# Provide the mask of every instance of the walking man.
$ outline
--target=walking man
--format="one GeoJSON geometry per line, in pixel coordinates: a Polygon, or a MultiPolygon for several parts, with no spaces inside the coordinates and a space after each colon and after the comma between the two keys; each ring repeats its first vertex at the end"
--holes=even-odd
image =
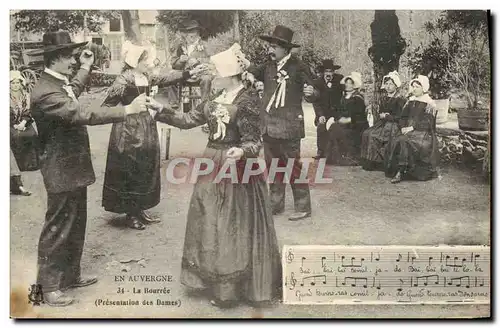
{"type": "Polygon", "coordinates": [[[78,99],[89,76],[90,68],[94,61],[94,54],[86,49],[79,55],[80,67],[72,81],[68,81],[77,62],[75,57],[86,43],[72,43],[68,31],[49,32],[43,36],[44,47],[39,54],[43,53],[45,68],[33,90],[31,98],[32,110],[38,129],[41,146],[41,171],[47,193],[47,212],[38,245],[38,267],[37,282],[41,287],[44,294],[44,302],[52,306],[67,306],[74,300],[63,292],[66,288],[84,287],[98,282],[96,277],[85,277],[81,275],[80,264],[84,243],[87,218],[87,187],[96,181],[93,169],[86,125],[97,125],[123,121],[127,115],[146,111],[146,95],[137,97],[129,106],[101,108],[99,103],[95,106],[82,107],[78,99]]]}
{"type": "MultiPolygon", "coordinates": [[[[291,53],[292,48],[300,47],[292,42],[294,32],[288,27],[277,25],[272,35],[265,35],[259,37],[269,43],[268,54],[270,60],[259,66],[249,66],[247,77],[250,81],[258,80],[264,82],[263,108],[261,112],[262,118],[262,130],[266,162],[269,166],[273,158],[280,159],[280,165],[286,165],[289,159],[294,159],[294,163],[290,181],[294,198],[295,212],[288,220],[295,221],[311,217],[311,204],[309,187],[308,183],[297,183],[293,181],[299,177],[302,167],[300,160],[300,151],[301,139],[305,137],[304,124],[304,115],[302,105],[303,96],[309,102],[313,101],[318,94],[313,87],[313,77],[306,65],[298,58],[291,53]]],[[[271,202],[274,215],[284,212],[285,202],[285,185],[280,177],[270,183],[271,202]]]]}

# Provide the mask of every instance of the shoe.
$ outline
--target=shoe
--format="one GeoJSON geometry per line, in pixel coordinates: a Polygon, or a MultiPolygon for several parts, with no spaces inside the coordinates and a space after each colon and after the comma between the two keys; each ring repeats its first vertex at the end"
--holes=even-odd
{"type": "Polygon", "coordinates": [[[145,222],[146,223],[157,223],[162,221],[160,219],[151,217],[147,212],[143,211],[141,211],[140,216],[141,220],[145,222]]]}
{"type": "Polygon", "coordinates": [[[314,156],[314,159],[320,159],[326,157],[322,154],[316,154],[318,155],[314,156]]]}
{"type": "Polygon", "coordinates": [[[223,300],[212,299],[211,301],[210,299],[210,304],[219,308],[226,308],[224,309],[236,307],[238,305],[238,301],[234,300],[222,301],[223,300]]]}
{"type": "Polygon", "coordinates": [[[70,305],[74,300],[73,298],[65,294],[62,291],[58,290],[51,292],[47,292],[43,294],[44,298],[44,303],[45,303],[51,306],[61,307],[70,305]]]}
{"type": "Polygon", "coordinates": [[[145,226],[137,217],[128,215],[127,216],[126,220],[129,227],[133,229],[139,230],[143,230],[146,228],[145,226]]]}
{"type": "Polygon", "coordinates": [[[289,217],[289,221],[298,221],[307,218],[311,216],[311,212],[296,212],[289,217]]]}
{"type": "Polygon", "coordinates": [[[72,284],[67,288],[77,288],[84,287],[97,283],[98,280],[97,277],[83,277],[81,276],[72,284]]]}
{"type": "Polygon", "coordinates": [[[11,193],[15,195],[30,196],[31,194],[31,192],[27,191],[23,186],[19,186],[16,190],[11,191],[11,193]]]}
{"type": "Polygon", "coordinates": [[[402,180],[402,175],[400,171],[398,171],[394,177],[394,178],[391,179],[391,183],[395,184],[401,182],[402,180]]]}

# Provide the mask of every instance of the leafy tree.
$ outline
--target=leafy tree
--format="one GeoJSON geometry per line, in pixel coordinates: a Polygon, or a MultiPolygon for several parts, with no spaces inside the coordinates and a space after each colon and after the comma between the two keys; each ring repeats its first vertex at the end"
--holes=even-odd
{"type": "Polygon", "coordinates": [[[372,104],[375,114],[378,114],[379,103],[381,95],[380,90],[380,86],[382,83],[383,76],[394,70],[398,71],[400,58],[406,47],[406,41],[402,38],[398,18],[394,10],[376,10],[374,19],[371,25],[372,45],[369,49],[368,52],[373,64],[375,78],[374,82],[375,84],[372,104]]]}
{"type": "Polygon", "coordinates": [[[66,30],[72,33],[83,31],[85,24],[90,31],[95,32],[100,31],[103,22],[108,19],[114,17],[119,17],[119,12],[115,11],[97,10],[20,10],[12,15],[16,22],[14,28],[17,30],[25,32],[41,32],[56,31],[60,29],[66,30]]]}
{"type": "Polygon", "coordinates": [[[178,30],[184,20],[196,20],[204,29],[201,37],[205,39],[215,36],[220,33],[230,30],[233,26],[234,11],[228,10],[163,10],[158,13],[157,19],[159,22],[170,27],[174,31],[178,30]]]}
{"type": "Polygon", "coordinates": [[[489,24],[487,11],[473,10],[445,10],[435,22],[428,22],[426,26],[427,32],[431,35],[432,41],[427,47],[419,46],[412,59],[412,67],[416,73],[429,75],[430,83],[434,89],[447,91],[453,87],[459,89],[466,97],[469,109],[476,109],[480,107],[480,99],[485,96],[489,96],[490,92],[491,69],[490,60],[489,24]]]}

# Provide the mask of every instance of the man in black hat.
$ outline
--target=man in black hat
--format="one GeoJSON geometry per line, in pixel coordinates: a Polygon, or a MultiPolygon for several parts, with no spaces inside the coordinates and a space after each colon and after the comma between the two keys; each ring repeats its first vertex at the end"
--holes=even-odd
{"type": "Polygon", "coordinates": [[[37,282],[42,288],[45,303],[54,306],[67,306],[74,300],[63,292],[66,288],[84,287],[97,282],[97,278],[81,276],[80,262],[84,244],[87,215],[87,186],[95,182],[95,177],[93,169],[86,125],[97,125],[123,121],[127,115],[146,111],[146,95],[139,96],[129,106],[100,108],[100,103],[95,103],[83,108],[78,99],[89,76],[90,68],[94,61],[94,54],[88,50],[84,50],[79,57],[80,67],[73,79],[69,80],[77,63],[75,56],[86,43],[73,43],[67,31],[47,32],[43,37],[44,48],[34,53],[43,53],[45,68],[31,94],[31,103],[32,113],[37,124],[42,151],[41,160],[41,171],[47,193],[47,211],[38,246],[38,269],[37,282]]]}
{"type": "Polygon", "coordinates": [[[326,123],[330,118],[334,117],[335,112],[339,110],[340,102],[342,95],[342,87],[340,82],[344,76],[334,72],[342,67],[333,63],[333,60],[329,59],[325,59],[322,64],[323,76],[315,81],[315,87],[319,92],[319,96],[313,104],[316,116],[314,122],[317,127],[317,149],[318,149],[316,158],[324,158],[325,148],[328,142],[328,134],[326,128],[326,123]]]}
{"type": "MultiPolygon", "coordinates": [[[[202,28],[196,20],[187,20],[182,23],[179,29],[182,35],[183,41],[177,48],[172,58],[172,68],[176,70],[184,70],[192,68],[199,64],[204,64],[209,63],[210,59],[201,40],[201,36],[202,28]]],[[[208,74],[200,75],[196,80],[191,80],[183,84],[183,86],[200,86],[201,92],[201,101],[206,100],[210,94],[211,83],[213,78],[214,77],[208,74]]],[[[185,109],[190,107],[190,101],[186,100],[184,104],[185,109]]]]}
{"type": "MultiPolygon", "coordinates": [[[[273,158],[280,159],[281,165],[286,165],[289,159],[295,160],[290,181],[293,193],[295,205],[295,212],[288,220],[297,221],[311,216],[311,205],[309,187],[308,183],[295,183],[295,179],[299,178],[302,167],[300,160],[300,149],[301,139],[305,137],[304,124],[304,115],[302,105],[303,96],[308,101],[313,101],[318,92],[313,89],[313,77],[307,66],[298,58],[291,55],[291,49],[300,46],[292,43],[293,31],[287,27],[278,25],[271,36],[259,36],[269,43],[268,54],[270,60],[260,66],[250,66],[247,77],[252,82],[256,79],[264,82],[264,88],[262,118],[262,130],[266,162],[270,165],[273,158]]],[[[285,199],[285,184],[278,178],[270,182],[271,201],[273,214],[279,214],[284,211],[285,199]]]]}

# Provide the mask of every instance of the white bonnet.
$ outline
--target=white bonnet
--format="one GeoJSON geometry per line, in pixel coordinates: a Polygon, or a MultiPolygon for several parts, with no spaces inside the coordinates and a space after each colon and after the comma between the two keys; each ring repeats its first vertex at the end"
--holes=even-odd
{"type": "Polygon", "coordinates": [[[401,85],[402,84],[399,73],[396,71],[392,71],[383,77],[383,83],[385,83],[386,79],[390,79],[393,81],[397,88],[399,88],[401,85]]]}
{"type": "Polygon", "coordinates": [[[417,82],[422,86],[424,93],[428,92],[430,86],[428,77],[423,75],[418,75],[417,78],[414,79],[410,81],[410,88],[413,83],[413,82],[417,82]]]}
{"type": "Polygon", "coordinates": [[[122,57],[125,63],[130,66],[134,68],[138,66],[139,59],[143,53],[148,50],[145,47],[132,44],[130,41],[127,41],[123,44],[122,49],[122,57]]]}
{"type": "Polygon", "coordinates": [[[351,74],[343,78],[340,83],[344,85],[347,79],[351,79],[353,82],[355,90],[356,89],[362,88],[361,87],[363,83],[362,81],[362,77],[361,73],[357,72],[351,72],[351,74]]]}

